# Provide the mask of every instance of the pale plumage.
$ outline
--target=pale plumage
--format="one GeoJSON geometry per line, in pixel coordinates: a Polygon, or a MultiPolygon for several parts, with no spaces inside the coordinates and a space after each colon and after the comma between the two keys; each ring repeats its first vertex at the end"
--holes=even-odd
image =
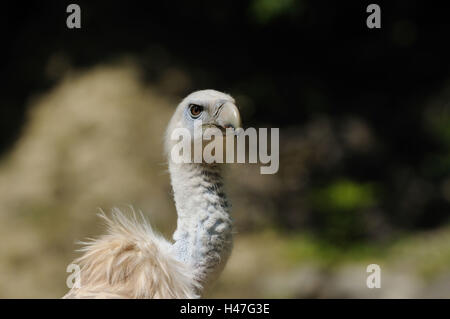
{"type": "MultiPolygon", "coordinates": [[[[196,298],[200,296],[205,286],[209,285],[221,272],[230,254],[232,245],[232,226],[228,202],[223,191],[223,183],[218,164],[192,163],[175,164],[169,156],[169,169],[178,216],[177,229],[173,237],[173,243],[156,234],[142,216],[138,219],[134,213],[131,217],[127,217],[115,208],[110,219],[104,214],[99,215],[106,221],[108,233],[97,239],[83,243],[84,247],[79,250],[84,254],[73,262],[81,268],[81,287],[71,289],[63,298],[196,298]]],[[[192,121],[200,116],[190,116],[189,110],[195,105],[200,107],[202,122],[223,128],[229,127],[240,128],[240,117],[233,99],[228,95],[212,90],[206,90],[193,93],[183,100],[177,108],[170,122],[166,137],[166,150],[170,150],[172,142],[168,138],[173,129],[180,128],[193,129],[192,121]]]]}
{"type": "Polygon", "coordinates": [[[65,297],[70,298],[197,298],[195,291],[201,288],[195,279],[194,272],[190,267],[176,260],[171,253],[171,243],[154,232],[149,224],[142,216],[138,219],[133,211],[132,217],[126,217],[119,209],[115,208],[109,219],[104,213],[99,215],[106,223],[108,233],[97,239],[80,243],[85,245],[79,250],[85,254],[73,262],[81,267],[81,288],[70,291],[65,297]]]}

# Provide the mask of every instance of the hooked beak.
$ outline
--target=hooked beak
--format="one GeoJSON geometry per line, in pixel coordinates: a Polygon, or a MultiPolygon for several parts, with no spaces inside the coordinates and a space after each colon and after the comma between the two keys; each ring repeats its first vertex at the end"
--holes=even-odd
{"type": "Polygon", "coordinates": [[[238,109],[234,104],[230,102],[226,102],[221,108],[217,116],[216,121],[217,126],[218,126],[223,129],[232,128],[235,130],[239,128],[242,126],[240,114],[238,109]]]}

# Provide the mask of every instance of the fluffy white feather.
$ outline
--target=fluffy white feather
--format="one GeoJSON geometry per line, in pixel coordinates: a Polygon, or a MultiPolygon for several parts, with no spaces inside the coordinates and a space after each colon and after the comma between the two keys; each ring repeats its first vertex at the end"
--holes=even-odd
{"type": "Polygon", "coordinates": [[[80,250],[84,254],[73,262],[81,268],[81,288],[72,288],[63,298],[198,298],[197,292],[200,288],[199,283],[195,280],[194,271],[189,266],[178,261],[171,254],[171,243],[153,231],[150,225],[142,216],[138,219],[134,213],[131,218],[126,217],[119,209],[115,208],[110,219],[103,213],[98,215],[106,222],[108,233],[96,239],[84,242],[84,246],[80,250]]]}

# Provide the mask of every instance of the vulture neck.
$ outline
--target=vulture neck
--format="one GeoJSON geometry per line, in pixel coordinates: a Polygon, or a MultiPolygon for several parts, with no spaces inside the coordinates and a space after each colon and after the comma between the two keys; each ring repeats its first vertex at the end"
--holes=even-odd
{"type": "Polygon", "coordinates": [[[176,257],[179,261],[190,265],[196,271],[197,280],[205,287],[220,274],[231,252],[232,240],[231,228],[232,222],[229,213],[229,205],[223,190],[223,182],[219,165],[188,163],[190,164],[177,164],[170,162],[169,167],[175,202],[178,215],[177,228],[173,236],[175,242],[173,246],[176,257]]]}

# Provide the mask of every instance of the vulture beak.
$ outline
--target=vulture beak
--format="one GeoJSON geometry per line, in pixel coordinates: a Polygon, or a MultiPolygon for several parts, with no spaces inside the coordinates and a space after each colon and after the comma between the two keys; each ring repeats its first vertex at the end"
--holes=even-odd
{"type": "Polygon", "coordinates": [[[236,129],[241,128],[242,125],[239,111],[237,107],[232,103],[231,102],[227,102],[221,106],[218,115],[217,113],[216,124],[223,129],[231,128],[236,129]]]}

